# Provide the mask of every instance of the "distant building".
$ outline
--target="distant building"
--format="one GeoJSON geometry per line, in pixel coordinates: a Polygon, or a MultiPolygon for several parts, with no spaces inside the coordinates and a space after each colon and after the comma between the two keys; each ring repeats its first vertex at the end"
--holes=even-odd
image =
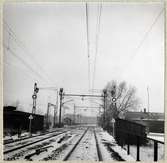
{"type": "MultiPolygon", "coordinates": [[[[16,110],[16,107],[10,106],[5,106],[3,112],[3,130],[5,135],[8,134],[12,134],[10,135],[17,134],[23,131],[28,131],[29,129],[29,117],[31,114],[31,113],[20,111],[16,110]]],[[[33,118],[32,121],[32,132],[35,132],[39,130],[43,130],[44,124],[44,116],[36,114],[32,114],[33,118]]]]}
{"type": "Polygon", "coordinates": [[[164,121],[165,117],[164,113],[147,112],[146,112],[145,108],[143,113],[142,111],[140,112],[126,112],[124,115],[124,119],[134,121],[138,123],[146,125],[149,128],[149,132],[162,133],[164,133],[164,121]]]}
{"type": "Polygon", "coordinates": [[[97,117],[90,116],[86,116],[78,114],[77,113],[74,117],[74,114],[65,114],[64,117],[64,119],[68,118],[72,120],[72,123],[81,124],[96,124],[97,122],[97,117]]]}
{"type": "Polygon", "coordinates": [[[64,124],[68,125],[72,125],[72,119],[68,117],[65,117],[64,120],[64,124]]]}

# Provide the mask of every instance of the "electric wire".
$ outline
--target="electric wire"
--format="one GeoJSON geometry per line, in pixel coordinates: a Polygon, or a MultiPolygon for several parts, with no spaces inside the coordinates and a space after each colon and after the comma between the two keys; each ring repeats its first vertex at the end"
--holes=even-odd
{"type": "MultiPolygon", "coordinates": [[[[4,64],[10,68],[12,68],[12,72],[14,70],[14,71],[19,72],[15,69],[20,69],[22,71],[24,71],[19,67],[17,66],[12,64],[5,61],[2,63],[4,64]],[[13,68],[14,68],[14,69],[13,69],[13,68]]],[[[29,77],[35,81],[38,80],[38,79],[33,76],[32,77],[32,73],[31,76],[29,73],[25,73],[25,70],[23,74],[22,72],[22,78],[24,78],[26,81],[29,77]],[[27,77],[27,75],[28,75],[28,76],[27,77]]]]}
{"type": "MultiPolygon", "coordinates": [[[[130,61],[131,61],[136,57],[138,53],[144,42],[148,36],[149,34],[152,30],[154,26],[157,22],[162,13],[163,13],[164,9],[164,7],[158,14],[154,20],[153,22],[145,33],[143,38],[142,39],[139,43],[137,47],[136,48],[135,52],[133,54],[130,58],[130,61]]],[[[128,62],[125,67],[124,65],[123,68],[124,66],[124,71],[122,72],[125,72],[129,64],[128,62]]],[[[131,63],[133,62],[131,62],[129,62],[131,63]]]]}
{"type": "Polygon", "coordinates": [[[97,25],[96,30],[97,28],[96,33],[96,40],[95,45],[96,43],[95,48],[95,52],[94,67],[93,76],[92,85],[92,89],[94,89],[95,79],[96,71],[96,67],[97,57],[98,51],[99,39],[100,31],[101,17],[102,8],[102,4],[101,2],[99,8],[98,12],[97,21],[97,25]]]}
{"type": "Polygon", "coordinates": [[[88,62],[88,90],[90,90],[91,83],[90,74],[90,50],[89,35],[89,27],[88,12],[88,5],[87,2],[85,8],[86,6],[86,27],[87,41],[87,48],[88,62]]]}
{"type": "MultiPolygon", "coordinates": [[[[5,45],[8,47],[6,47],[8,51],[10,49],[11,50],[9,43],[8,45],[5,45]]],[[[47,82],[50,82],[50,80],[43,76],[42,79],[43,77],[46,81],[47,79],[47,82]]],[[[11,33],[9,36],[12,37],[11,33]]],[[[31,58],[29,59],[32,61],[33,61],[31,58]]],[[[24,62],[26,62],[25,59],[24,62]]],[[[40,74],[39,71],[38,73],[40,74]]],[[[26,56],[28,56],[27,54],[26,56]]],[[[10,38],[10,40],[11,40],[11,39],[10,38]]],[[[9,41],[8,40],[8,42],[9,42],[9,41]]],[[[14,52],[14,51],[13,50],[13,52],[14,52]]],[[[25,51],[24,50],[24,52],[25,52],[25,51]]],[[[22,54],[23,54],[23,53],[22,52],[22,54]]],[[[24,56],[25,56],[25,55],[24,54],[24,56]]]]}
{"type": "MultiPolygon", "coordinates": [[[[15,68],[15,72],[17,68],[18,69],[22,71],[23,72],[22,75],[23,75],[25,80],[29,79],[28,78],[29,75],[29,77],[35,81],[36,81],[40,80],[34,75],[32,74],[34,73],[29,73],[32,71],[28,72],[24,71],[22,68],[17,65],[15,65],[12,63],[8,61],[7,63],[7,59],[6,61],[5,58],[3,63],[9,67],[11,67],[15,68]],[[25,78],[26,76],[27,78],[25,78]],[[28,76],[27,76],[27,75],[28,75],[28,76]]],[[[5,56],[8,54],[4,51],[5,56]]],[[[3,49],[5,50],[7,49],[3,49]]],[[[13,69],[12,68],[12,70],[13,70],[13,69]]]]}
{"type": "Polygon", "coordinates": [[[135,55],[133,55],[132,54],[132,58],[136,57],[134,56],[137,55],[138,50],[140,49],[143,44],[143,42],[144,42],[151,31],[153,27],[156,23],[161,15],[164,9],[162,9],[153,22],[150,27],[146,32],[143,38],[140,42],[138,46],[137,46],[135,55]]]}
{"type": "MultiPolygon", "coordinates": [[[[10,49],[12,48],[8,48],[8,47],[5,43],[3,44],[5,48],[9,51],[10,51],[10,55],[11,54],[16,58],[22,63],[23,63],[24,66],[28,68],[31,72],[35,74],[41,79],[46,81],[46,79],[37,72],[26,62],[20,57],[12,50],[10,49]]],[[[48,84],[48,81],[47,82],[48,84]]]]}
{"type": "MultiPolygon", "coordinates": [[[[28,56],[31,61],[31,62],[35,63],[37,67],[39,67],[40,68],[39,70],[41,70],[42,71],[42,75],[44,73],[44,71],[42,71],[42,67],[40,68],[40,66],[37,63],[36,64],[34,59],[32,60],[29,55],[26,55],[26,56],[28,56]]],[[[17,44],[23,50],[24,53],[26,53],[26,51],[19,44],[17,44]]],[[[9,49],[9,47],[10,46],[8,42],[7,49],[9,49]]],[[[9,37],[12,37],[14,39],[10,33],[9,37]]],[[[50,82],[50,80],[48,78],[45,77],[50,82]]],[[[11,39],[10,39],[11,40],[11,39]]],[[[9,42],[9,41],[8,41],[9,42]]],[[[15,41],[16,42],[16,41],[15,41]]],[[[23,53],[22,54],[23,54],[23,53]]],[[[25,55],[24,56],[25,56],[25,55]]]]}
{"type": "MultiPolygon", "coordinates": [[[[18,46],[19,47],[22,49],[25,54],[29,54],[25,56],[28,56],[31,61],[38,67],[39,67],[39,70],[43,73],[41,74],[45,74],[46,77],[45,77],[48,81],[52,83],[50,79],[49,78],[48,74],[46,73],[42,67],[35,59],[34,57],[32,60],[33,55],[32,57],[31,53],[27,50],[26,46],[22,43],[23,42],[19,40],[17,36],[13,30],[5,20],[6,19],[3,19],[4,22],[4,26],[5,24],[7,28],[3,28],[9,33],[9,38],[10,40],[11,36],[15,42],[18,46]]],[[[9,45],[9,40],[8,41],[8,47],[9,45]]]]}

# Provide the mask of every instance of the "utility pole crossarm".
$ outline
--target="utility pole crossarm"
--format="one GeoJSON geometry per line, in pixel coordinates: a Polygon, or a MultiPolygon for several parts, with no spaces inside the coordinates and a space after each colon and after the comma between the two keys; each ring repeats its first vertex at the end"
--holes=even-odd
{"type": "Polygon", "coordinates": [[[40,90],[53,90],[57,91],[58,89],[55,87],[39,87],[40,90]]]}
{"type": "Polygon", "coordinates": [[[63,94],[63,96],[76,96],[87,97],[85,96],[92,97],[105,97],[102,95],[97,95],[83,94],[63,94]]]}
{"type": "Polygon", "coordinates": [[[95,107],[91,106],[93,107],[89,106],[76,106],[76,108],[98,108],[100,107],[95,107]]]}

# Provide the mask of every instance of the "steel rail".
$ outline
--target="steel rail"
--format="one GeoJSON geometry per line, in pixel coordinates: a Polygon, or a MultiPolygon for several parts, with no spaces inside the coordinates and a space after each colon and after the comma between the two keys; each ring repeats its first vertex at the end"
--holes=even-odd
{"type": "Polygon", "coordinates": [[[95,130],[94,129],[94,133],[96,144],[96,146],[98,158],[99,161],[103,161],[102,155],[99,145],[97,137],[95,130]]]}
{"type": "Polygon", "coordinates": [[[67,132],[70,130],[65,131],[60,133],[58,133],[57,134],[47,137],[44,138],[30,143],[20,146],[7,150],[2,153],[5,154],[6,154],[17,150],[31,145],[37,143],[51,138],[62,134],[67,132]]]}
{"type": "Polygon", "coordinates": [[[8,141],[6,139],[6,143],[4,139],[4,142],[3,144],[5,144],[3,145],[10,144],[20,141],[29,139],[42,136],[52,133],[56,132],[60,132],[62,130],[60,129],[61,130],[50,131],[49,133],[49,131],[41,134],[32,136],[30,137],[26,137],[19,139],[8,141]]]}
{"type": "Polygon", "coordinates": [[[87,132],[89,128],[90,127],[88,127],[79,139],[68,153],[63,159],[63,161],[67,161],[71,155],[78,145],[83,138],[87,132]]]}
{"type": "MultiPolygon", "coordinates": [[[[41,134],[32,136],[30,137],[26,137],[19,139],[8,141],[10,140],[7,141],[6,139],[6,143],[4,139],[4,142],[3,144],[5,144],[3,145],[10,144],[20,141],[33,138],[36,137],[40,136],[38,137],[45,135],[56,132],[62,132],[60,131],[64,129],[65,128],[61,128],[57,129],[53,131],[48,131],[41,134]]],[[[73,127],[74,126],[70,127],[72,126],[68,127],[72,129],[73,127]]]]}

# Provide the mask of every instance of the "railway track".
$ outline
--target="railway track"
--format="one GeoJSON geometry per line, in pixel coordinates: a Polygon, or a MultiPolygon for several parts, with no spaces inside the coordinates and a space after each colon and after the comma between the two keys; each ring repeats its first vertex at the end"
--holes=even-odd
{"type": "Polygon", "coordinates": [[[67,132],[70,130],[66,130],[66,131],[54,134],[50,136],[42,138],[43,139],[39,139],[26,144],[14,147],[15,148],[8,149],[3,152],[3,154],[7,154],[12,152],[15,151],[16,151],[25,147],[32,145],[36,143],[38,143],[51,138],[62,134],[67,132]]]}
{"type": "MultiPolygon", "coordinates": [[[[71,160],[70,159],[70,158],[72,154],[75,154],[75,150],[76,150],[80,143],[83,139],[87,132],[88,132],[89,128],[88,127],[85,131],[74,145],[71,149],[66,155],[63,159],[63,161],[71,160]]],[[[93,130],[94,138],[95,138],[95,142],[97,153],[98,162],[99,161],[103,161],[101,151],[99,146],[98,141],[95,130],[93,130]]]]}
{"type": "Polygon", "coordinates": [[[64,160],[62,161],[83,160],[102,161],[106,160],[106,155],[106,151],[109,151],[110,155],[107,156],[108,158],[112,157],[112,160],[123,160],[116,156],[117,152],[116,154],[111,148],[110,150],[110,146],[106,146],[107,150],[105,151],[101,141],[101,136],[99,135],[99,131],[98,129],[91,126],[87,127],[88,126],[81,128],[69,129],[65,131],[53,133],[53,131],[51,135],[47,135],[47,134],[42,137],[39,137],[39,139],[35,139],[30,141],[25,141],[23,140],[24,143],[20,142],[21,143],[15,143],[10,147],[3,152],[4,154],[4,160],[26,160],[30,161],[37,160],[64,160]]]}
{"type": "Polygon", "coordinates": [[[64,158],[63,161],[67,161],[71,155],[78,145],[88,130],[89,129],[88,127],[78,140],[72,148],[64,158]]]}
{"type": "Polygon", "coordinates": [[[14,140],[4,140],[3,143],[4,145],[9,144],[10,144],[24,140],[26,140],[38,137],[42,136],[53,133],[58,132],[59,132],[63,129],[59,129],[59,130],[50,131],[49,133],[49,131],[41,134],[32,136],[30,137],[26,137],[14,140]]]}
{"type": "Polygon", "coordinates": [[[96,131],[94,129],[94,133],[96,144],[97,153],[98,157],[98,161],[103,161],[102,155],[98,141],[96,134],[96,131]]]}

